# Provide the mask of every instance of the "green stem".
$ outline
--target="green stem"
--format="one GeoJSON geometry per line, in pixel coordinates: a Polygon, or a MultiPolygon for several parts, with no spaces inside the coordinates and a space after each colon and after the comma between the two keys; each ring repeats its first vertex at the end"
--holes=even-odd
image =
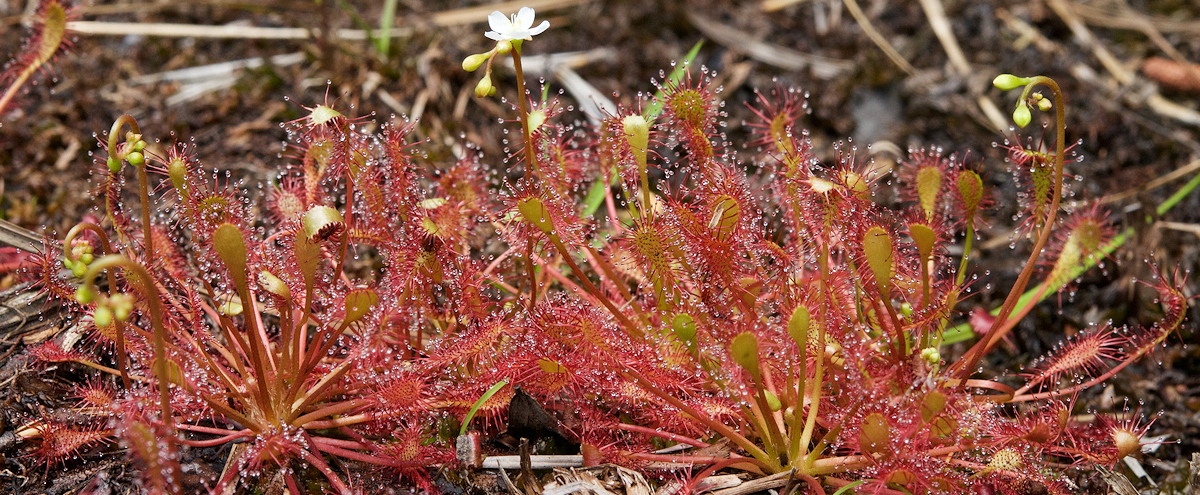
{"type": "Polygon", "coordinates": [[[1022,99],[1037,85],[1044,85],[1052,90],[1054,97],[1056,138],[1054,160],[1054,179],[1053,194],[1046,218],[1028,259],[1016,282],[1010,291],[987,334],[966,353],[963,358],[953,364],[951,368],[958,374],[959,378],[966,378],[985,354],[997,344],[1007,331],[1002,330],[1018,303],[1036,268],[1037,261],[1054,230],[1063,192],[1063,182],[1065,139],[1065,98],[1060,88],[1054,80],[1044,76],[1034,76],[1025,88],[1022,99]]]}
{"type": "Polygon", "coordinates": [[[166,353],[167,330],[164,323],[161,296],[149,272],[141,265],[121,255],[109,254],[94,261],[90,266],[84,281],[87,288],[94,292],[96,291],[95,280],[100,273],[111,267],[122,267],[135,276],[136,280],[132,280],[142,293],[147,305],[147,315],[151,320],[154,333],[153,344],[154,360],[153,369],[158,381],[159,400],[163,425],[173,434],[175,428],[172,420],[169,390],[169,372],[166,353]]]}
{"type": "MultiPolygon", "coordinates": [[[[796,458],[806,455],[814,433],[818,414],[823,382],[824,365],[825,355],[824,344],[826,337],[825,325],[823,324],[819,327],[818,334],[817,354],[815,362],[815,371],[812,396],[811,402],[799,443],[800,447],[800,455],[796,458]]],[[[801,406],[796,409],[795,414],[801,414],[803,399],[801,399],[801,406]]]]}

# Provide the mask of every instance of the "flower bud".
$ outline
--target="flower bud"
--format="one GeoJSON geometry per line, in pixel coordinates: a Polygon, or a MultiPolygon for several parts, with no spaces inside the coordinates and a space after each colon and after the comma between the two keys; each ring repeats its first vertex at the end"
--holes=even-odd
{"type": "Polygon", "coordinates": [[[89,304],[95,300],[96,295],[94,291],[85,285],[78,288],[75,294],[75,300],[80,304],[89,304]]]}
{"type": "Polygon", "coordinates": [[[1038,109],[1044,112],[1048,111],[1052,109],[1053,105],[1052,101],[1043,97],[1037,98],[1037,105],[1038,109]]]}
{"type": "Polygon", "coordinates": [[[121,168],[120,160],[113,156],[109,156],[107,160],[107,166],[110,172],[115,174],[120,172],[121,168]]]}
{"type": "Polygon", "coordinates": [[[126,321],[132,312],[134,305],[134,301],[132,296],[128,294],[114,294],[109,298],[107,306],[111,308],[112,314],[120,321],[126,321]]]}
{"type": "Polygon", "coordinates": [[[921,350],[921,358],[926,362],[931,365],[935,365],[941,362],[941,358],[940,353],[935,347],[929,347],[921,350]]]}
{"type": "Polygon", "coordinates": [[[125,156],[125,160],[129,163],[134,166],[139,166],[143,165],[145,161],[142,153],[137,151],[132,151],[125,156]]]}
{"type": "Polygon", "coordinates": [[[506,55],[512,51],[513,45],[510,40],[502,40],[497,42],[496,47],[496,53],[500,55],[506,55]]]}
{"type": "Polygon", "coordinates": [[[472,54],[465,58],[462,63],[462,68],[468,72],[473,72],[483,65],[490,57],[489,53],[472,54]]]}
{"type": "Polygon", "coordinates": [[[112,325],[114,316],[112,310],[106,306],[98,306],[93,313],[93,321],[97,328],[105,328],[112,325]]]}
{"type": "Polygon", "coordinates": [[[1005,91],[1014,89],[1030,84],[1030,78],[1020,77],[1010,74],[1002,74],[993,79],[993,85],[998,88],[1005,91]]]}
{"type": "Polygon", "coordinates": [[[67,267],[72,273],[72,275],[78,278],[82,278],[86,275],[88,268],[88,264],[83,262],[82,260],[74,261],[68,261],[67,267]]]}
{"type": "Polygon", "coordinates": [[[486,74],[477,84],[475,88],[475,96],[479,98],[483,98],[494,94],[495,88],[492,84],[490,74],[486,74]]]}
{"type": "Polygon", "coordinates": [[[1013,113],[1013,120],[1019,127],[1024,128],[1031,122],[1032,116],[1029,107],[1024,102],[1020,102],[1017,106],[1013,113]]]}

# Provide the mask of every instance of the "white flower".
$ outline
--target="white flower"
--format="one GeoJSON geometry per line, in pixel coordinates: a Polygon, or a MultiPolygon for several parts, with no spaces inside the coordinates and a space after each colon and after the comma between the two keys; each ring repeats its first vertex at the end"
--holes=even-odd
{"type": "Polygon", "coordinates": [[[549,21],[543,21],[537,27],[533,27],[535,13],[533,8],[524,7],[509,18],[499,11],[492,12],[488,17],[489,25],[492,30],[485,32],[485,36],[495,41],[514,40],[532,40],[533,36],[541,33],[549,28],[549,21]]]}

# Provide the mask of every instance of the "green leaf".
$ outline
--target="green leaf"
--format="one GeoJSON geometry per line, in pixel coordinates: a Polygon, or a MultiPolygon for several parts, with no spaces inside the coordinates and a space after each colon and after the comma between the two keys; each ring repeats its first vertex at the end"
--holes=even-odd
{"type": "Polygon", "coordinates": [[[864,254],[870,268],[881,291],[885,293],[889,291],[892,284],[892,278],[894,273],[893,258],[893,244],[890,234],[880,226],[873,226],[864,233],[862,243],[864,254]]]}
{"type": "Polygon", "coordinates": [[[909,232],[911,237],[916,245],[921,262],[925,263],[931,258],[936,240],[936,233],[929,225],[921,223],[913,223],[909,225],[909,232]]]}
{"type": "Polygon", "coordinates": [[[551,236],[555,229],[554,224],[550,218],[550,214],[544,203],[539,198],[533,197],[528,197],[518,201],[518,209],[523,219],[536,227],[544,233],[551,236]]]}
{"type": "Polygon", "coordinates": [[[368,313],[371,307],[378,303],[379,297],[377,292],[371,288],[361,287],[350,290],[347,294],[344,300],[345,308],[345,315],[343,319],[343,324],[348,324],[360,319],[368,313]]]}
{"type": "Polygon", "coordinates": [[[865,418],[862,425],[859,436],[859,448],[865,453],[872,454],[884,452],[887,448],[891,436],[890,425],[884,416],[879,413],[872,413],[865,418]]]}
{"type": "Polygon", "coordinates": [[[459,436],[465,435],[469,424],[474,416],[483,405],[488,400],[508,384],[507,380],[501,380],[486,391],[471,407],[464,418],[460,427],[459,436]]]}
{"type": "Polygon", "coordinates": [[[247,258],[247,251],[241,230],[230,223],[222,223],[215,231],[213,237],[216,251],[229,270],[232,279],[237,286],[239,294],[243,296],[248,295],[248,288],[246,276],[247,258]]]}
{"type": "Polygon", "coordinates": [[[680,342],[695,343],[697,331],[697,327],[692,317],[687,314],[682,313],[677,315],[672,319],[671,326],[674,335],[680,342]]]}
{"type": "Polygon", "coordinates": [[[741,216],[740,213],[740,206],[736,199],[727,195],[719,195],[715,204],[708,225],[709,229],[713,230],[716,237],[722,241],[728,241],[736,229],[741,216]]]}
{"type": "Polygon", "coordinates": [[[916,186],[920,205],[927,219],[932,218],[935,210],[941,189],[943,174],[937,167],[931,166],[928,166],[919,168],[916,178],[916,186]]]}
{"type": "Polygon", "coordinates": [[[809,309],[803,305],[798,305],[793,311],[789,319],[787,328],[789,335],[799,347],[802,353],[806,352],[811,324],[811,318],[809,309]]]}

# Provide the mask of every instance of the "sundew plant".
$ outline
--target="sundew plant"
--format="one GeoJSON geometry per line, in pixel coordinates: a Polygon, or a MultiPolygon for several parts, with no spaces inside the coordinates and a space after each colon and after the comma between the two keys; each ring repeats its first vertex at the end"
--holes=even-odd
{"type": "Polygon", "coordinates": [[[489,16],[491,49],[464,59],[463,69],[482,72],[474,95],[514,94],[507,157],[464,156],[452,162],[430,162],[410,136],[414,123],[392,117],[373,133],[329,101],[306,108],[305,117],[285,124],[291,143],[268,195],[261,199],[207,171],[188,144],[165,145],[166,153],[149,153],[152,132],[127,115],[117,118],[95,155],[97,216],[48,246],[34,275],[90,333],[91,348],[50,341],[29,351],[40,362],[77,363],[97,370],[97,378],[78,385],[73,419],[32,419],[21,432],[33,455],[53,466],[87,449],[123,447],[140,471],[140,490],[162,494],[255,487],[263,478],[279,478],[290,493],[357,493],[395,485],[434,490],[438,474],[478,468],[477,459],[454,446],[501,434],[512,397],[525,393],[556,415],[568,451],[587,465],[615,463],[667,479],[688,472],[694,482],[720,470],[786,475],[804,493],[1067,493],[1075,490],[1067,471],[1111,466],[1138,451],[1149,422],[1139,413],[1081,418],[1074,399],[1156,348],[1181,324],[1188,304],[1177,276],[1168,273],[1150,282],[1162,306],[1162,321],[1142,328],[1101,324],[1082,331],[1036,362],[1013,362],[1005,379],[982,374],[980,364],[1031,310],[1027,289],[1040,301],[1102,256],[1113,231],[1100,210],[1064,208],[1064,175],[1077,158],[1066,145],[1064,96],[1051,78],[1002,75],[994,81],[1001,90],[1021,90],[1012,118],[1022,129],[1039,113],[1052,112],[1049,136],[1007,140],[1008,160],[1022,193],[1016,198],[991,196],[971,163],[936,149],[912,150],[886,184],[849,146],[838,147],[834,163],[820,163],[802,126],[807,96],[780,86],[751,100],[750,142],[730,142],[724,133],[722,102],[707,70],[682,66],[655,84],[656,95],[610,114],[597,127],[566,123],[567,103],[527,92],[520,57],[550,25],[525,8],[489,16]],[[975,325],[976,340],[963,353],[947,347],[948,330],[963,321],[973,277],[976,230],[991,202],[1014,202],[1024,210],[1020,237],[1032,252],[995,316],[975,325]],[[179,465],[187,452],[231,446],[230,467],[203,487],[188,485],[179,465]],[[515,89],[493,71],[505,57],[513,62],[515,89]],[[876,201],[881,187],[895,188],[898,203],[876,201]]]}

